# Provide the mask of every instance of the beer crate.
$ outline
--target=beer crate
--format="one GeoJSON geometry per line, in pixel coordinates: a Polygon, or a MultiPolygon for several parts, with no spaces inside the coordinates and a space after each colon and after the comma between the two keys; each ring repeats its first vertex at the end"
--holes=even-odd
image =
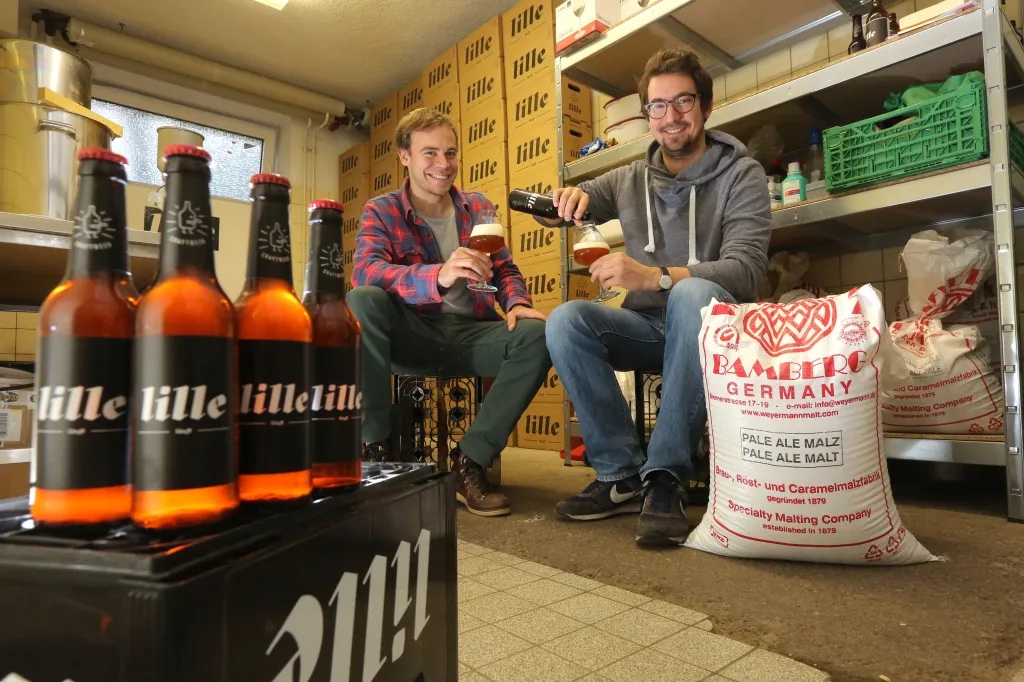
{"type": "Polygon", "coordinates": [[[561,249],[561,228],[546,227],[534,220],[532,216],[527,216],[527,221],[513,223],[511,230],[511,247],[517,264],[521,265],[527,262],[557,259],[561,249]]]}
{"type": "Polygon", "coordinates": [[[370,181],[371,177],[369,171],[365,174],[358,174],[343,176],[339,179],[339,198],[347,213],[350,207],[361,212],[363,206],[370,196],[370,181]]]}
{"type": "Polygon", "coordinates": [[[542,385],[538,390],[532,402],[537,403],[561,403],[565,398],[565,393],[556,369],[553,366],[549,371],[542,385]]]}
{"type": "Polygon", "coordinates": [[[477,147],[466,152],[462,159],[462,164],[464,187],[473,190],[477,188],[500,184],[508,185],[507,146],[504,142],[496,142],[491,144],[477,147]]]}
{"type": "Polygon", "coordinates": [[[339,155],[339,179],[355,175],[364,175],[369,173],[370,159],[370,142],[363,142],[352,147],[339,155]]]}
{"type": "Polygon", "coordinates": [[[422,103],[422,107],[435,109],[446,115],[453,121],[457,132],[460,127],[460,119],[461,115],[459,83],[453,80],[433,90],[426,90],[422,103]]]}
{"type": "MultiPolygon", "coordinates": [[[[558,157],[558,142],[559,128],[556,117],[553,116],[533,124],[509,131],[508,150],[508,164],[511,172],[518,172],[535,165],[556,165],[558,157]]],[[[579,158],[581,148],[594,140],[590,126],[563,119],[561,130],[564,162],[568,163],[579,158]]]]}
{"type": "Polygon", "coordinates": [[[517,425],[516,432],[518,447],[525,448],[557,451],[564,448],[564,411],[563,404],[559,402],[543,402],[535,401],[526,408],[517,425]]]}
{"type": "Polygon", "coordinates": [[[545,33],[550,35],[552,47],[554,43],[554,24],[555,8],[562,0],[522,0],[501,15],[502,33],[502,45],[506,57],[511,47],[537,33],[545,33]]]}
{"type": "MultiPolygon", "coordinates": [[[[482,194],[494,205],[496,210],[500,213],[503,224],[508,228],[510,224],[510,213],[507,209],[507,202],[509,190],[507,185],[500,181],[465,191],[476,192],[482,194]]],[[[506,235],[506,241],[511,249],[510,235],[506,235]]]]}
{"type": "Polygon", "coordinates": [[[492,19],[484,24],[457,44],[459,59],[458,65],[459,81],[467,80],[464,76],[481,69],[492,70],[496,65],[500,73],[500,63],[502,55],[502,37],[501,16],[492,19]]]}
{"type": "Polygon", "coordinates": [[[453,46],[440,54],[428,64],[422,73],[422,79],[425,96],[447,85],[458,82],[458,65],[459,59],[457,46],[453,46]]]}
{"type": "Polygon", "coordinates": [[[346,274],[346,278],[351,278],[354,260],[355,244],[353,239],[350,246],[343,243],[343,254],[342,252],[344,270],[346,274]]]}
{"type": "MultiPolygon", "coordinates": [[[[532,299],[534,308],[546,314],[550,313],[562,301],[562,291],[561,262],[556,252],[553,257],[522,260],[515,256],[515,261],[522,274],[532,299]]],[[[513,252],[516,253],[516,245],[513,243],[513,252]]]]}
{"type": "Polygon", "coordinates": [[[376,142],[385,138],[393,139],[395,127],[398,121],[398,93],[395,92],[379,100],[371,110],[371,144],[375,144],[376,142]]]}
{"type": "Polygon", "coordinates": [[[493,98],[484,104],[462,111],[461,122],[460,149],[467,150],[480,146],[506,142],[508,138],[505,110],[505,100],[498,98],[493,98]]]}
{"type": "Polygon", "coordinates": [[[412,81],[403,88],[399,90],[398,97],[398,118],[399,120],[406,114],[422,105],[424,95],[423,80],[421,75],[412,81]]]}
{"type": "Polygon", "coordinates": [[[346,205],[343,213],[342,230],[342,235],[343,241],[347,240],[351,243],[353,243],[361,225],[361,221],[363,210],[363,205],[353,206],[346,205]]]}
{"type": "Polygon", "coordinates": [[[554,71],[555,59],[553,31],[540,30],[532,33],[513,45],[505,47],[504,68],[505,75],[504,82],[506,91],[512,90],[532,79],[544,78],[549,84],[554,82],[554,71]]]}
{"type": "Polygon", "coordinates": [[[504,76],[500,59],[496,68],[481,68],[470,74],[464,74],[460,81],[460,104],[462,117],[477,108],[486,105],[496,100],[501,100],[505,98],[504,76]]]}
{"type": "Polygon", "coordinates": [[[369,195],[372,198],[391,191],[398,188],[401,182],[401,169],[404,168],[394,156],[374,163],[371,167],[369,195]]]}
{"type": "Polygon", "coordinates": [[[292,680],[294,671],[307,671],[306,680],[325,682],[329,679],[446,680],[457,676],[456,528],[454,506],[454,475],[437,473],[427,464],[366,465],[361,488],[268,516],[240,514],[220,531],[197,537],[146,538],[129,527],[96,538],[58,538],[24,525],[28,518],[27,497],[0,504],[0,609],[10,617],[0,619],[0,679],[90,682],[292,680]]]}
{"type": "Polygon", "coordinates": [[[392,135],[375,138],[371,141],[370,154],[370,172],[372,173],[373,166],[381,162],[388,160],[397,160],[397,154],[395,146],[395,138],[392,130],[392,135]]]}
{"type": "MultiPolygon", "coordinates": [[[[553,73],[529,79],[512,87],[506,87],[508,130],[512,130],[548,119],[556,114],[556,101],[554,95],[554,79],[553,73]]],[[[592,90],[569,79],[562,78],[562,115],[577,124],[592,125],[592,90]]]]}

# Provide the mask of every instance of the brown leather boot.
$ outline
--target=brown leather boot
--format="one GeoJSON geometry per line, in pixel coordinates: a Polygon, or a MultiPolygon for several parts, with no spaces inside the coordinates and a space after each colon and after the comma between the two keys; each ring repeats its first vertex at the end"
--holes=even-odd
{"type": "Polygon", "coordinates": [[[451,469],[457,478],[456,489],[456,500],[464,504],[470,513],[482,516],[500,516],[510,514],[511,509],[507,496],[488,482],[485,469],[462,452],[457,446],[451,453],[452,464],[451,469]]]}

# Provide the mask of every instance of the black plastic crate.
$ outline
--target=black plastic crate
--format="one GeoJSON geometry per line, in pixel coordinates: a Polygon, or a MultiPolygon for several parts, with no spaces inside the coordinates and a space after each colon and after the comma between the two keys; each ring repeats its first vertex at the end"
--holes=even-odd
{"type": "Polygon", "coordinates": [[[149,541],[129,530],[115,530],[95,539],[56,539],[27,528],[26,501],[4,504],[0,514],[0,680],[12,672],[32,682],[219,682],[234,681],[299,682],[455,680],[457,676],[456,540],[453,475],[437,473],[432,465],[368,465],[361,489],[319,500],[302,508],[251,520],[240,520],[219,533],[199,538],[149,541]]]}

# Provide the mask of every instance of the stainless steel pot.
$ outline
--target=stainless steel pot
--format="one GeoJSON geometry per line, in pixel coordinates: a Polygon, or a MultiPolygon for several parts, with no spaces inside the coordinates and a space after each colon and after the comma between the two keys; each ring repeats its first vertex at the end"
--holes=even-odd
{"type": "Polygon", "coordinates": [[[92,68],[87,61],[70,52],[41,43],[20,39],[0,39],[0,103],[15,102],[40,103],[37,94],[38,87],[46,87],[86,107],[91,106],[91,90],[92,68]]]}
{"type": "Polygon", "coordinates": [[[71,220],[76,183],[76,156],[79,149],[86,147],[110,148],[111,132],[99,123],[79,115],[47,106],[24,103],[0,103],[0,211],[44,216],[71,220]]]}

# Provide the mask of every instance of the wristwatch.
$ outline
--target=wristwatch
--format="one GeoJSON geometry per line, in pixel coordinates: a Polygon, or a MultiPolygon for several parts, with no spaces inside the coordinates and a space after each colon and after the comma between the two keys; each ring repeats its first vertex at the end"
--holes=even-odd
{"type": "Polygon", "coordinates": [[[658,283],[661,291],[667,291],[671,289],[673,284],[668,268],[664,266],[659,266],[662,273],[658,283]]]}

